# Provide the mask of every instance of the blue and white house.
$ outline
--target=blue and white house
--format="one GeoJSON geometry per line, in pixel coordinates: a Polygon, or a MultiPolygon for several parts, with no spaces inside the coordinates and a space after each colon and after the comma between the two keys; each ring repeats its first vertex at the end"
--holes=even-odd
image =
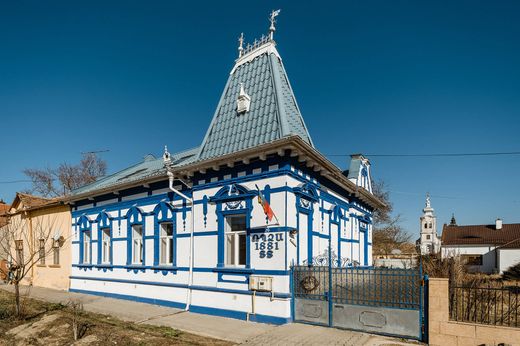
{"type": "Polygon", "coordinates": [[[329,161],[315,148],[301,114],[273,37],[275,29],[274,11],[268,36],[245,47],[241,36],[238,57],[232,69],[206,134],[199,147],[172,154],[165,149],[162,159],[147,155],[140,163],[74,191],[67,202],[72,206],[73,263],[69,290],[184,308],[191,311],[271,323],[291,322],[291,265],[325,263],[335,266],[372,266],[372,212],[383,204],[371,194],[370,162],[361,155],[353,155],[349,169],[345,172],[329,161]],[[269,219],[258,201],[259,193],[268,202],[276,217],[269,219]]]}

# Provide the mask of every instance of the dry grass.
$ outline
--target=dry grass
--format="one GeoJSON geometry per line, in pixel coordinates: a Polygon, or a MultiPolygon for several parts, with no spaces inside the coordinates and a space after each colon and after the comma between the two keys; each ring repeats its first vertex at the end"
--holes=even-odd
{"type": "Polygon", "coordinates": [[[72,324],[73,318],[77,318],[80,324],[84,329],[84,333],[78,343],[93,345],[230,345],[231,343],[224,341],[200,336],[179,331],[172,328],[125,322],[109,316],[87,312],[83,312],[79,315],[66,305],[48,303],[30,299],[25,300],[25,309],[23,319],[18,319],[14,317],[13,293],[0,290],[0,345],[15,345],[19,344],[28,345],[69,345],[74,344],[72,324]],[[29,335],[23,338],[13,336],[8,333],[12,329],[25,324],[28,326],[42,320],[42,317],[53,314],[58,316],[35,335],[29,335]]]}

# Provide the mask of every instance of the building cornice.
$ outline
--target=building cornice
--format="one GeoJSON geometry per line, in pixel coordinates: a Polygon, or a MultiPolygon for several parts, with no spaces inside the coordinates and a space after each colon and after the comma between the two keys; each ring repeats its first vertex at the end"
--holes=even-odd
{"type": "MultiPolygon", "coordinates": [[[[221,156],[174,167],[171,170],[176,177],[186,179],[191,179],[195,173],[204,173],[210,169],[217,171],[223,166],[232,167],[235,163],[240,162],[247,164],[254,158],[259,158],[264,161],[267,155],[273,154],[277,154],[281,156],[285,155],[287,149],[290,151],[290,156],[295,158],[304,164],[309,168],[336,184],[375,209],[385,207],[385,204],[365,189],[358,186],[349,180],[338,167],[298,136],[294,135],[240,151],[221,156]]],[[[167,179],[166,168],[164,174],[160,174],[118,185],[114,185],[94,191],[68,196],[64,198],[65,202],[70,203],[87,198],[122,190],[141,185],[161,181],[167,179]]]]}

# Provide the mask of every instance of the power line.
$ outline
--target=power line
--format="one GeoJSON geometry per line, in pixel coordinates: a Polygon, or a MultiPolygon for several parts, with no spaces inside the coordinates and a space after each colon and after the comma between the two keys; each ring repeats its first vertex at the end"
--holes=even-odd
{"type": "Polygon", "coordinates": [[[32,182],[32,180],[14,180],[12,181],[0,181],[0,184],[12,184],[19,183],[32,182]]]}
{"type": "MultiPolygon", "coordinates": [[[[475,156],[493,156],[516,155],[520,155],[520,151],[515,151],[511,152],[492,152],[470,153],[443,153],[421,154],[364,154],[364,156],[371,157],[452,157],[475,156]]],[[[348,154],[330,154],[325,156],[337,157],[341,157],[352,156],[348,154]]]]}

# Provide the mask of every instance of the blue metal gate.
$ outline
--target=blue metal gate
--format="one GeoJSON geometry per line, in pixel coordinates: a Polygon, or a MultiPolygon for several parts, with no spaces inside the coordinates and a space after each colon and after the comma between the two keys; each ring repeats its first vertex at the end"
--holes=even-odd
{"type": "Polygon", "coordinates": [[[421,268],[409,269],[398,269],[353,267],[337,268],[325,266],[294,266],[292,270],[293,314],[295,321],[381,334],[424,340],[424,278],[421,268]]]}

